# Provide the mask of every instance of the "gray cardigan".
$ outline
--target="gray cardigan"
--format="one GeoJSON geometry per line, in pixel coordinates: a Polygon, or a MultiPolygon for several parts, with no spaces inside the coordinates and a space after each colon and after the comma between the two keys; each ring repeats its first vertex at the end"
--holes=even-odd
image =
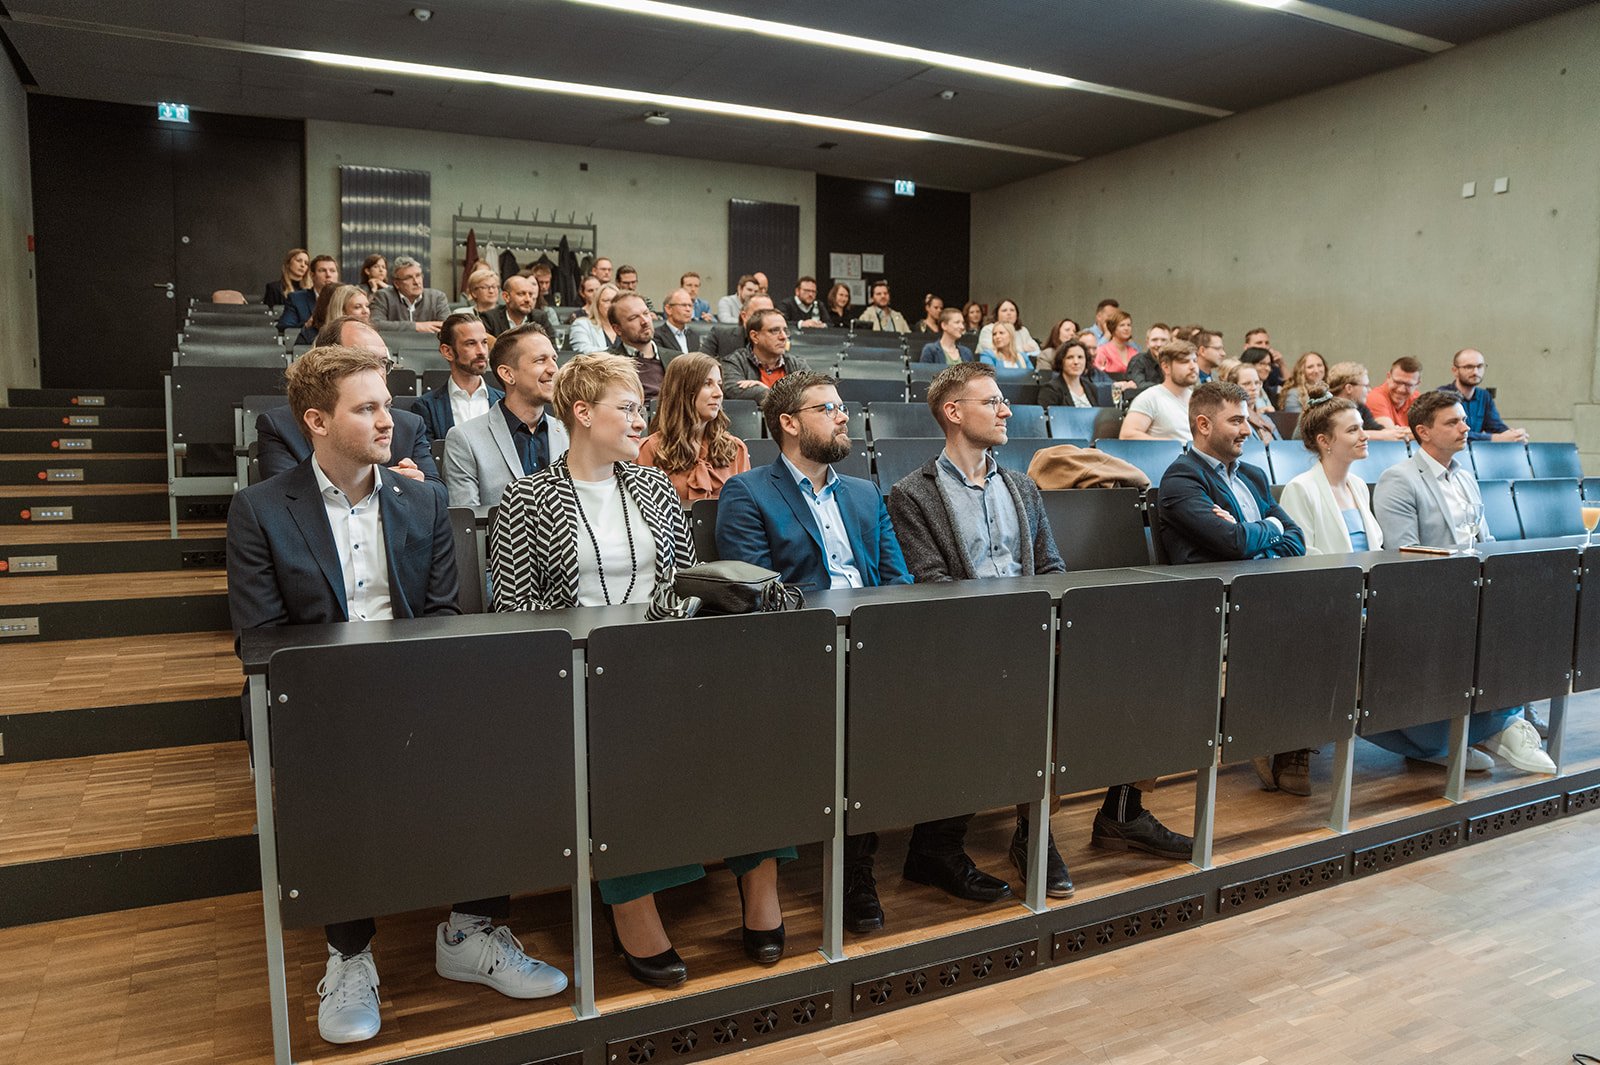
{"type": "MultiPolygon", "coordinates": [[[[956,533],[944,484],[940,480],[937,457],[901,479],[890,491],[888,509],[909,570],[918,583],[974,579],[976,575],[956,533]]],[[[1027,534],[1021,537],[1020,558],[1023,575],[1064,572],[1066,567],[1057,549],[1037,485],[1023,473],[1001,468],[999,472],[1017,508],[1020,528],[1027,534]]]]}

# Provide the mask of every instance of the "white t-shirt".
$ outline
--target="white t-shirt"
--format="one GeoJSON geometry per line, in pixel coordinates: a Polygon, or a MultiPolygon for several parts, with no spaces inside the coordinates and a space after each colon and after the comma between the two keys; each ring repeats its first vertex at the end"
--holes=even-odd
{"type": "Polygon", "coordinates": [[[622,492],[615,476],[600,482],[573,481],[588,529],[581,518],[575,531],[579,578],[576,603],[581,606],[600,606],[612,604],[649,602],[655,587],[656,542],[632,496],[627,497],[626,523],[624,517],[622,492]],[[631,563],[628,533],[631,528],[633,540],[631,563]],[[629,594],[630,572],[637,575],[629,594]],[[600,554],[597,562],[595,549],[597,541],[600,554]],[[600,575],[603,566],[604,587],[600,575]]]}
{"type": "Polygon", "coordinates": [[[1141,391],[1129,407],[1129,414],[1137,413],[1147,416],[1150,420],[1149,434],[1153,437],[1164,439],[1176,439],[1187,443],[1193,440],[1188,417],[1189,388],[1176,396],[1164,385],[1157,385],[1141,391]]]}

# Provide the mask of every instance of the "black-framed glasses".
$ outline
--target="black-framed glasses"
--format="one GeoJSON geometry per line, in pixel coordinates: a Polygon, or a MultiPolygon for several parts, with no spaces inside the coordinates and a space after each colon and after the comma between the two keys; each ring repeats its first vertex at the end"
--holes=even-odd
{"type": "Polygon", "coordinates": [[[797,409],[796,413],[814,410],[820,410],[829,415],[840,414],[848,416],[850,412],[849,405],[843,402],[830,402],[805,406],[797,409]]]}

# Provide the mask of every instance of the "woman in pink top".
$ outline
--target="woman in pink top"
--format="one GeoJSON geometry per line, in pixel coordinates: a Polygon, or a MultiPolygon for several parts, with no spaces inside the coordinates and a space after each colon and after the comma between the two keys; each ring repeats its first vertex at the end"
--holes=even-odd
{"type": "Polygon", "coordinates": [[[1108,316],[1107,328],[1112,337],[1097,349],[1094,363],[1095,367],[1109,374],[1126,374],[1129,362],[1141,351],[1132,341],[1133,327],[1131,316],[1118,308],[1108,316]]]}
{"type": "Polygon", "coordinates": [[[700,353],[687,353],[676,356],[667,366],[658,399],[658,409],[648,437],[641,443],[638,465],[653,465],[666,472],[686,509],[700,499],[716,499],[728,478],[751,469],[747,445],[730,433],[730,421],[722,408],[721,368],[714,358],[700,353]]]}

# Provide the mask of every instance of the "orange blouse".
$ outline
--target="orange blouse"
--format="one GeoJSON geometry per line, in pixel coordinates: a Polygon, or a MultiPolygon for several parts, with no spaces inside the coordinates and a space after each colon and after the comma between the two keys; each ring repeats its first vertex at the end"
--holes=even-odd
{"type": "MultiPolygon", "coordinates": [[[[711,467],[707,457],[707,443],[702,441],[700,454],[695,465],[687,470],[667,473],[685,507],[698,500],[718,498],[723,486],[728,479],[751,468],[748,449],[744,441],[735,438],[737,453],[729,466],[711,467]]],[[[659,434],[650,434],[641,443],[638,465],[655,465],[656,450],[659,444],[659,434]]]]}

